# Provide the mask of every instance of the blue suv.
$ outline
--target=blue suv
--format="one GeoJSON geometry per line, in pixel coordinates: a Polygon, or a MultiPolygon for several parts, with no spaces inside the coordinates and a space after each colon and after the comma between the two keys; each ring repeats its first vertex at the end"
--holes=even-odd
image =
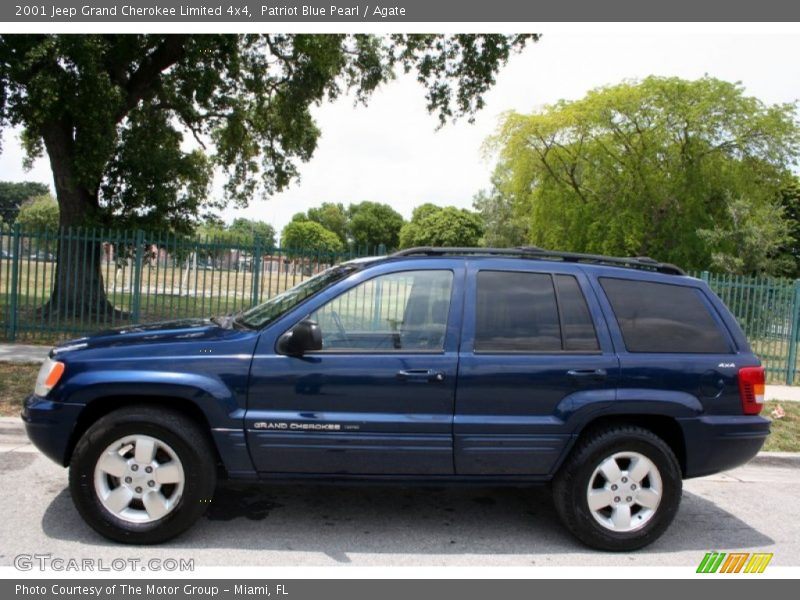
{"type": "Polygon", "coordinates": [[[703,281],[685,275],[679,268],[646,258],[617,258],[534,249],[415,248],[384,257],[351,261],[330,268],[258,306],[236,315],[129,327],[80,338],[55,347],[41,369],[34,393],[24,402],[23,416],[30,439],[44,454],[70,470],[70,491],[79,513],[98,533],[120,542],[147,544],[171,539],[194,523],[212,500],[218,478],[308,482],[317,480],[510,485],[551,484],[555,506],[567,529],[593,548],[622,551],[639,548],[660,537],[678,511],[683,480],[742,465],[758,452],[770,430],[767,420],[759,416],[764,396],[764,371],[732,315],[703,281]]]}

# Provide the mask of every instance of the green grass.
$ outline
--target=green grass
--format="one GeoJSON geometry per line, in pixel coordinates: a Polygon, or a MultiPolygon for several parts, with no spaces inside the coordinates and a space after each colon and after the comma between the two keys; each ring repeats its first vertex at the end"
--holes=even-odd
{"type": "Polygon", "coordinates": [[[769,401],[765,405],[762,415],[769,418],[772,411],[780,405],[786,415],[779,419],[772,419],[771,432],[762,450],[767,451],[792,452],[800,452],[800,402],[784,401],[769,401]]]}
{"type": "Polygon", "coordinates": [[[0,416],[18,416],[20,412],[24,398],[32,393],[40,364],[1,362],[0,367],[0,416]]]}

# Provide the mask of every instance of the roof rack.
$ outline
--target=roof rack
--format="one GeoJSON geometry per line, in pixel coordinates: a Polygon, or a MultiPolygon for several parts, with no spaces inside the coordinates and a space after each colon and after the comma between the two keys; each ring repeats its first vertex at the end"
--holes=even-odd
{"type": "Polygon", "coordinates": [[[681,268],[673,264],[660,262],[646,256],[638,257],[615,257],[603,255],[553,251],[531,246],[510,248],[446,247],[418,247],[401,250],[390,255],[391,257],[420,256],[470,255],[479,256],[505,256],[532,259],[605,265],[631,268],[673,275],[682,275],[686,274],[681,268]]]}

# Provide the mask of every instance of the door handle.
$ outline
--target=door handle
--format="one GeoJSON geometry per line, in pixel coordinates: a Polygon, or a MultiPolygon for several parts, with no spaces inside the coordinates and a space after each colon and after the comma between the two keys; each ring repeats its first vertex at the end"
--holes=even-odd
{"type": "Polygon", "coordinates": [[[598,368],[600,369],[573,369],[566,372],[568,376],[573,379],[587,381],[601,381],[606,379],[607,375],[606,369],[598,368]]]}
{"type": "Polygon", "coordinates": [[[407,370],[401,370],[397,372],[397,378],[404,381],[431,382],[443,382],[445,379],[445,373],[431,369],[409,369],[407,370]]]}

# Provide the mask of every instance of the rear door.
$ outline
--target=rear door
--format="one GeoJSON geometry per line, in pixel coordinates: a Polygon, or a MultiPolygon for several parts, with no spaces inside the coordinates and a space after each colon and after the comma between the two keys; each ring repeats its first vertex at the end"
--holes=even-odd
{"type": "Polygon", "coordinates": [[[686,408],[696,411],[704,411],[714,414],[739,414],[741,410],[737,376],[740,360],[734,340],[700,282],[684,277],[654,275],[640,273],[635,280],[610,273],[596,279],[602,307],[607,311],[611,334],[619,353],[621,365],[621,377],[618,396],[621,401],[657,400],[675,392],[686,392],[698,399],[686,408]]]}
{"type": "Polygon", "coordinates": [[[593,292],[584,273],[573,265],[543,265],[540,261],[474,259],[469,263],[454,426],[455,468],[458,475],[544,475],[550,473],[567,447],[571,433],[565,425],[566,417],[586,399],[613,401],[618,375],[618,361],[593,292]]]}

